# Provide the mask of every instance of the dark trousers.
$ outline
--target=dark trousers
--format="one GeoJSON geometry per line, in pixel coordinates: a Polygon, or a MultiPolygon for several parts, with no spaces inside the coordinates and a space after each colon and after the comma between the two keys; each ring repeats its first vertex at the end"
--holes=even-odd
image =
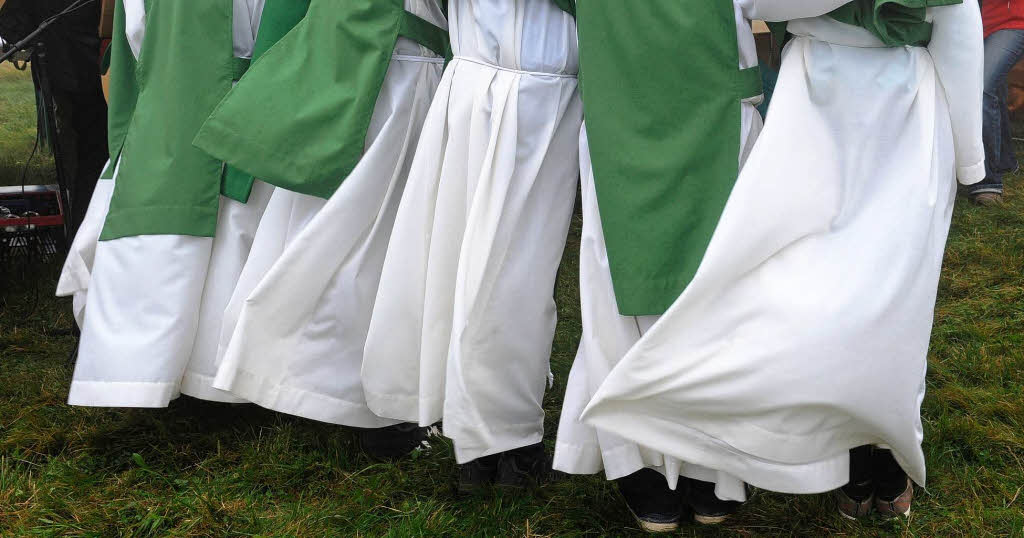
{"type": "Polygon", "coordinates": [[[66,216],[69,220],[70,242],[83,220],[99,176],[108,159],[107,138],[107,107],[101,88],[91,92],[73,92],[55,91],[54,99],[56,111],[55,116],[62,154],[61,165],[68,183],[70,207],[66,216]]]}
{"type": "Polygon", "coordinates": [[[984,193],[1003,193],[1003,176],[1007,173],[1013,172],[1017,165],[1011,133],[1011,125],[1007,105],[1007,76],[1024,54],[1024,30],[1001,30],[990,35],[985,41],[983,124],[983,137],[986,155],[986,178],[981,182],[969,187],[968,192],[973,195],[984,193]]]}

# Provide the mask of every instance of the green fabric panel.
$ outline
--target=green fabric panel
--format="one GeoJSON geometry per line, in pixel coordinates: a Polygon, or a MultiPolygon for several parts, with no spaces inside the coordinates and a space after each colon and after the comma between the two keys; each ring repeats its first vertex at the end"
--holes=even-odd
{"type": "Polygon", "coordinates": [[[253,54],[253,61],[259,58],[297,25],[305,16],[309,8],[310,0],[266,0],[262,13],[253,54]]]}
{"type": "MultiPolygon", "coordinates": [[[[304,18],[308,10],[310,0],[266,0],[263,10],[253,53],[253,61],[257,60],[290,31],[304,18]]],[[[221,195],[243,203],[248,201],[255,179],[253,175],[226,164],[221,186],[221,195]]]]}
{"type": "Polygon", "coordinates": [[[232,64],[232,77],[233,81],[238,81],[243,77],[248,70],[251,64],[251,60],[247,58],[242,58],[234,57],[232,64]]]}
{"type": "Polygon", "coordinates": [[[576,0],[552,0],[559,8],[574,16],[576,15],[576,0]]]}
{"type": "MultiPolygon", "coordinates": [[[[153,205],[145,207],[118,207],[116,215],[112,198],[111,211],[105,223],[100,240],[109,240],[125,237],[148,235],[185,235],[203,237],[210,237],[214,235],[218,212],[217,206],[189,204],[168,206],[153,205]],[[214,224],[214,229],[210,230],[210,223],[214,224]]],[[[123,171],[114,187],[116,192],[123,176],[123,171]]]]}
{"type": "Polygon", "coordinates": [[[445,58],[451,58],[453,53],[449,36],[446,31],[410,12],[404,12],[400,26],[399,35],[407,38],[419,44],[433,52],[445,58]]]}
{"type": "Polygon", "coordinates": [[[760,81],[755,70],[740,70],[733,3],[703,0],[650,0],[626,2],[619,0],[579,0],[577,7],[584,107],[598,199],[613,283],[621,315],[662,315],[688,285],[699,266],[738,175],[743,99],[760,94],[760,81]],[[685,58],[673,63],[665,58],[685,58]]]}
{"type": "Polygon", "coordinates": [[[111,158],[108,162],[104,168],[101,172],[99,179],[113,179],[116,168],[117,163],[116,159],[111,158]]]}
{"type": "Polygon", "coordinates": [[[764,90],[764,84],[759,66],[740,70],[735,86],[735,95],[741,96],[741,99],[756,97],[763,94],[764,90]]]}
{"type": "MultiPolygon", "coordinates": [[[[136,62],[127,40],[125,15],[122,0],[117,0],[115,4],[114,23],[112,40],[107,52],[110,56],[109,73],[108,116],[108,151],[112,166],[116,163],[122,150],[138,97],[138,84],[136,76],[136,62]]],[[[109,172],[112,178],[113,167],[109,172]]]]}
{"type": "Polygon", "coordinates": [[[101,76],[105,76],[109,72],[111,61],[111,46],[108,46],[105,51],[101,59],[100,70],[101,76]]]}
{"type": "Polygon", "coordinates": [[[122,153],[119,173],[101,239],[107,240],[128,236],[154,234],[213,236],[216,229],[222,163],[193,147],[191,142],[201,125],[232,86],[233,75],[232,0],[206,0],[202,2],[185,2],[178,0],[151,0],[148,4],[146,34],[137,70],[140,87],[139,97],[122,153]]]}
{"type": "Polygon", "coordinates": [[[304,194],[325,198],[330,197],[361,159],[370,122],[405,16],[403,0],[313,0],[307,17],[251,67],[243,82],[234,88],[202,128],[194,143],[208,153],[273,185],[304,194]],[[252,111],[260,111],[260,122],[252,122],[252,111]]]}
{"type": "Polygon", "coordinates": [[[253,187],[255,180],[254,176],[233,166],[225,165],[224,172],[221,183],[221,195],[232,199],[242,203],[247,203],[253,187]]]}
{"type": "Polygon", "coordinates": [[[784,47],[787,37],[787,30],[788,22],[766,22],[772,36],[775,47],[777,47],[776,53],[781,53],[781,49],[784,47]]]}
{"type": "Polygon", "coordinates": [[[925,46],[931,41],[932,25],[926,21],[926,8],[959,4],[964,0],[855,0],[831,12],[829,16],[836,20],[844,23],[862,27],[876,35],[888,47],[910,46],[925,46]]]}

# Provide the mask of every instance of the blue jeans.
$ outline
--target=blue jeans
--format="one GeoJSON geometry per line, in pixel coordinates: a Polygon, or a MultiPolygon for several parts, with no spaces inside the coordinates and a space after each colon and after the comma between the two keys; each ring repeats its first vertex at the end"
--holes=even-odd
{"type": "Polygon", "coordinates": [[[968,188],[969,194],[994,193],[1002,193],[1003,187],[1002,176],[1018,167],[1011,135],[1011,127],[1007,104],[1007,75],[1024,54],[1024,30],[1001,30],[985,38],[983,122],[983,138],[986,156],[986,177],[983,181],[968,188]]]}

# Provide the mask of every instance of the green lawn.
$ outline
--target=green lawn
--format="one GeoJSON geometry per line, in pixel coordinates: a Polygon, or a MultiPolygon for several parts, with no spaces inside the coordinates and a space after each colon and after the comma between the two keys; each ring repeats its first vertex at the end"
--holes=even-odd
{"type": "MultiPolygon", "coordinates": [[[[35,95],[29,71],[18,71],[9,63],[2,63],[0,67],[0,186],[19,185],[25,162],[31,155],[36,133],[35,95]]],[[[52,158],[44,148],[39,148],[26,173],[25,182],[29,184],[52,183],[56,182],[52,158]]]]}
{"type": "MultiPolygon", "coordinates": [[[[165,410],[116,410],[73,408],[64,405],[72,366],[67,359],[73,345],[69,301],[51,298],[59,263],[0,273],[0,361],[0,536],[31,534],[108,536],[219,535],[624,535],[638,532],[613,487],[600,477],[562,478],[532,495],[457,497],[453,491],[455,469],[450,447],[438,441],[433,452],[395,464],[375,463],[357,451],[350,430],[272,413],[252,406],[216,405],[183,398],[165,410]]],[[[931,356],[929,391],[924,407],[930,487],[920,491],[911,521],[849,523],[838,516],[829,496],[757,495],[731,523],[716,532],[687,526],[685,535],[1024,536],[1024,210],[1024,190],[1012,180],[1006,207],[986,210],[961,203],[956,213],[942,282],[931,356]]],[[[30,83],[0,66],[0,184],[18,182],[11,174],[31,151],[34,125],[30,83]]],[[[555,429],[561,396],[580,331],[576,264],[580,222],[576,220],[559,283],[560,320],[552,360],[558,383],[547,399],[549,443],[555,429]]]]}

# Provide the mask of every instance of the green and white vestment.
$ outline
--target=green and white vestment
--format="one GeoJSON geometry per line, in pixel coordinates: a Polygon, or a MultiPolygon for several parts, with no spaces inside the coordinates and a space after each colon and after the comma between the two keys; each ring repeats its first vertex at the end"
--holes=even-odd
{"type": "Polygon", "coordinates": [[[819,493],[848,482],[848,449],[865,444],[887,444],[914,482],[926,481],[920,413],[937,285],[958,181],[973,183],[984,177],[984,153],[981,141],[982,31],[978,4],[972,1],[860,0],[852,5],[839,0],[741,0],[751,17],[787,21],[790,35],[767,124],[738,178],[694,278],[674,304],[609,373],[582,414],[582,422],[684,460],[729,472],[760,488],[789,493],[819,493]]]}

